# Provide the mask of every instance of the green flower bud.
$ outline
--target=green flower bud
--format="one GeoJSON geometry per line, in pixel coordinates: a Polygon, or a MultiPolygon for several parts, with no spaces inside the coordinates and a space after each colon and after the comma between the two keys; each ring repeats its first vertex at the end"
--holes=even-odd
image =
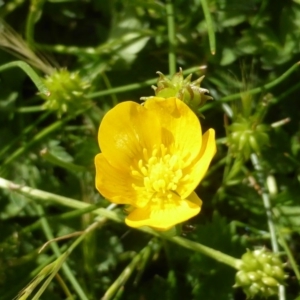
{"type": "MultiPolygon", "coordinates": [[[[155,96],[164,98],[175,97],[181,100],[187,104],[195,113],[198,113],[198,109],[204,105],[206,101],[212,99],[212,97],[208,95],[209,91],[200,87],[200,85],[204,77],[202,76],[196,80],[191,82],[192,74],[191,74],[184,79],[181,67],[179,72],[173,75],[172,80],[168,79],[165,75],[160,72],[156,72],[160,75],[157,82],[157,86],[152,86],[155,92],[155,96]]],[[[146,99],[150,97],[144,97],[141,99],[146,99]]]]}
{"type": "Polygon", "coordinates": [[[262,148],[269,143],[269,137],[266,132],[269,127],[263,124],[255,125],[255,120],[250,117],[246,119],[240,116],[235,119],[235,120],[232,124],[228,126],[228,130],[229,134],[228,137],[228,141],[229,145],[235,154],[242,153],[245,159],[248,159],[251,153],[260,153],[262,148]]]}
{"type": "Polygon", "coordinates": [[[242,263],[240,270],[236,273],[236,282],[234,287],[241,287],[249,298],[256,296],[268,297],[277,294],[278,290],[278,286],[284,282],[285,275],[283,269],[283,265],[278,256],[274,253],[268,252],[264,249],[258,249],[251,252],[249,250],[241,257],[242,263]]]}
{"type": "Polygon", "coordinates": [[[61,69],[56,71],[49,75],[43,80],[45,85],[50,92],[50,96],[41,95],[41,97],[45,99],[44,108],[50,110],[55,111],[60,118],[63,113],[73,113],[87,106],[91,105],[91,101],[84,97],[85,91],[90,86],[87,82],[82,80],[77,72],[71,73],[65,69],[61,69]]]}

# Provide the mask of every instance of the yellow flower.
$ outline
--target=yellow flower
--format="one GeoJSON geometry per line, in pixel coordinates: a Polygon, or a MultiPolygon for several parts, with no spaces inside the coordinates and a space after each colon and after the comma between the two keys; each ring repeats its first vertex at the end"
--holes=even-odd
{"type": "Polygon", "coordinates": [[[130,213],[125,220],[127,225],[132,227],[149,226],[161,230],[165,230],[194,216],[200,212],[202,202],[194,191],[206,172],[216,149],[214,130],[210,129],[202,136],[201,126],[197,117],[185,103],[176,98],[164,98],[154,97],[147,100],[143,106],[131,101],[120,103],[108,112],[104,117],[100,126],[98,136],[99,145],[102,152],[95,157],[96,173],[96,187],[101,194],[113,203],[131,205],[130,213]]]}

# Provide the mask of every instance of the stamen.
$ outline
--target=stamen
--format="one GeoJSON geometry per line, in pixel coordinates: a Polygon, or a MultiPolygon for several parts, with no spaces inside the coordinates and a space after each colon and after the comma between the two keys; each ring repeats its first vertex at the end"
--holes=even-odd
{"type": "Polygon", "coordinates": [[[146,148],[143,148],[143,156],[145,161],[148,161],[149,157],[148,156],[148,152],[146,148]]]}
{"type": "Polygon", "coordinates": [[[145,202],[150,201],[154,205],[164,206],[171,202],[175,201],[174,194],[177,194],[176,191],[181,181],[190,179],[188,174],[183,177],[182,165],[184,165],[184,161],[177,155],[173,155],[168,151],[171,151],[162,144],[160,146],[156,146],[150,151],[144,147],[142,151],[142,158],[135,162],[135,167],[130,167],[132,176],[140,182],[140,183],[132,185],[135,190],[143,191],[145,198],[145,202]],[[152,155],[149,157],[149,152],[152,155]]]}
{"type": "Polygon", "coordinates": [[[131,173],[133,176],[134,177],[139,177],[137,178],[141,177],[141,175],[138,171],[134,170],[132,170],[131,173]]]}
{"type": "Polygon", "coordinates": [[[142,174],[145,176],[149,175],[148,174],[147,168],[143,166],[141,169],[142,174]]]}

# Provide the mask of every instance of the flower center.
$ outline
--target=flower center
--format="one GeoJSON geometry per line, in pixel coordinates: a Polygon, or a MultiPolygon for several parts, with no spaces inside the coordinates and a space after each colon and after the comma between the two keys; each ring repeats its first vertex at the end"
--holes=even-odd
{"type": "Polygon", "coordinates": [[[159,205],[166,204],[171,201],[176,192],[177,187],[181,180],[184,180],[186,176],[183,177],[183,173],[182,169],[183,163],[182,159],[176,154],[169,154],[167,148],[162,144],[158,147],[154,147],[149,156],[149,151],[144,148],[143,151],[143,158],[137,161],[134,167],[131,167],[131,174],[136,179],[136,183],[132,184],[134,189],[142,193],[145,204],[149,203],[149,199],[153,204],[155,203],[159,205]]]}

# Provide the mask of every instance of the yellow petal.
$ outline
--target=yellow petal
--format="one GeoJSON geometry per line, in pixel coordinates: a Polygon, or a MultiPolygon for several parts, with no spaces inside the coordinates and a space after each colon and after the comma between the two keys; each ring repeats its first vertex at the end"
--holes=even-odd
{"type": "Polygon", "coordinates": [[[139,159],[142,154],[143,148],[150,149],[152,150],[154,145],[161,145],[161,127],[158,119],[154,111],[150,111],[143,106],[131,101],[127,101],[119,104],[112,109],[104,116],[99,129],[98,137],[99,145],[103,154],[109,163],[116,168],[120,169],[129,168],[133,159],[139,159]]]}
{"type": "Polygon", "coordinates": [[[149,226],[159,230],[167,230],[173,226],[189,219],[196,215],[200,212],[202,202],[197,196],[193,195],[193,202],[192,202],[187,199],[183,199],[178,198],[174,205],[169,205],[165,209],[159,210],[153,210],[151,205],[147,206],[143,208],[137,208],[130,213],[125,220],[125,222],[128,226],[136,228],[143,226],[149,226]],[[194,201],[195,201],[199,203],[197,205],[194,201]],[[195,197],[199,199],[196,201],[195,197]]]}
{"type": "Polygon", "coordinates": [[[193,192],[187,197],[187,201],[188,200],[193,203],[201,207],[202,205],[202,201],[195,192],[193,192]]]}
{"type": "Polygon", "coordinates": [[[162,137],[162,141],[165,146],[173,149],[173,153],[177,153],[185,162],[187,166],[198,154],[201,148],[202,135],[201,126],[198,118],[190,108],[182,101],[176,98],[164,98],[154,97],[149,99],[145,103],[145,107],[155,112],[163,128],[162,137]]]}
{"type": "Polygon", "coordinates": [[[186,198],[198,185],[205,175],[208,169],[210,163],[212,159],[216,152],[215,131],[212,129],[208,129],[210,130],[206,131],[202,138],[202,145],[201,150],[198,156],[195,160],[195,163],[193,164],[185,170],[184,171],[185,174],[189,174],[189,180],[179,185],[176,191],[180,194],[182,198],[186,198]]]}
{"type": "Polygon", "coordinates": [[[136,200],[136,191],[132,187],[130,180],[130,176],[125,172],[116,169],[109,164],[103,154],[98,154],[95,158],[96,173],[96,177],[95,181],[97,190],[106,198],[110,200],[111,202],[119,204],[133,204],[136,200]]]}

